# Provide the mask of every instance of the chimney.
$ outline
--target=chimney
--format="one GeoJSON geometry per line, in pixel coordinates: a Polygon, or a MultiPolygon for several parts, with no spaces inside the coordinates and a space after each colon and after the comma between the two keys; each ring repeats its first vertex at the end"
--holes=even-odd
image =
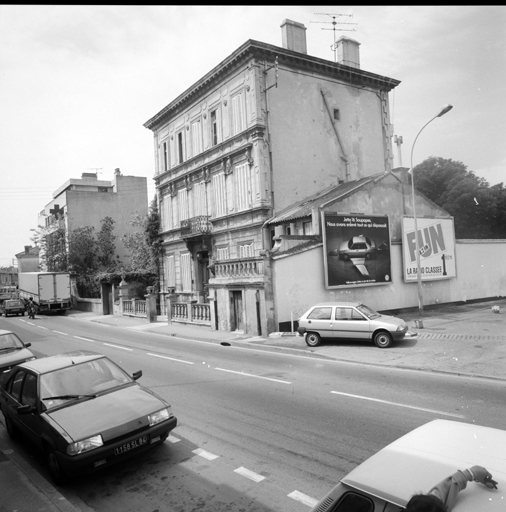
{"type": "Polygon", "coordinates": [[[27,246],[24,246],[25,254],[29,254],[31,249],[31,245],[27,246]]]}
{"type": "Polygon", "coordinates": [[[82,175],[82,179],[90,178],[93,179],[98,179],[97,174],[98,173],[93,173],[83,172],[82,175]]]}
{"type": "Polygon", "coordinates": [[[291,20],[285,19],[281,25],[282,33],[282,47],[286,49],[302,53],[307,55],[306,36],[306,27],[301,23],[295,22],[291,20]]]}
{"type": "Polygon", "coordinates": [[[115,175],[118,176],[116,175],[121,175],[120,168],[116,168],[114,172],[115,175]]]}
{"type": "Polygon", "coordinates": [[[337,63],[356,68],[360,70],[360,66],[359,49],[360,43],[352,39],[345,36],[341,36],[336,43],[337,47],[337,63]]]}

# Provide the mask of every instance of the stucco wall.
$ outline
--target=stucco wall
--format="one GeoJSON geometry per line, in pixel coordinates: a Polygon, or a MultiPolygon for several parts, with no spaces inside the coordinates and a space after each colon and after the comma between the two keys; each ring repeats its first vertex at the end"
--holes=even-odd
{"type": "MultiPolygon", "coordinates": [[[[305,252],[273,261],[273,272],[275,300],[277,307],[277,315],[276,324],[290,321],[291,313],[296,321],[312,304],[325,301],[362,301],[377,311],[418,307],[417,283],[404,283],[402,273],[402,247],[400,243],[391,245],[392,284],[327,290],[325,286],[322,246],[305,252]]],[[[497,241],[456,241],[457,277],[452,279],[422,283],[424,305],[432,305],[438,303],[455,302],[506,296],[506,266],[502,263],[506,258],[506,239],[497,241]]]]}
{"type": "Polygon", "coordinates": [[[338,179],[346,180],[346,168],[341,150],[322,96],[323,90],[332,115],[335,108],[339,110],[339,119],[334,121],[349,162],[348,169],[351,180],[385,171],[385,143],[383,134],[381,101],[376,91],[335,83],[318,76],[281,69],[279,73],[278,87],[268,90],[269,124],[271,138],[275,208],[278,211],[329,186],[338,184],[338,179]]]}

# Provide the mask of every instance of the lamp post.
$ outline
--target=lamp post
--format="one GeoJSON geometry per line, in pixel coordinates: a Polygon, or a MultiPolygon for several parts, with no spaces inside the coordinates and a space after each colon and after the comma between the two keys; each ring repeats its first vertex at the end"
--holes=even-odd
{"type": "Polygon", "coordinates": [[[415,245],[417,269],[417,285],[418,293],[419,313],[421,319],[423,315],[423,304],[422,283],[421,276],[420,253],[417,222],[415,199],[415,197],[413,163],[413,153],[416,142],[423,129],[435,119],[442,116],[451,110],[454,107],[448,103],[441,108],[440,112],[426,123],[419,131],[414,140],[411,151],[411,158],[410,167],[412,190],[412,206],[414,222],[415,236],[415,245]]]}

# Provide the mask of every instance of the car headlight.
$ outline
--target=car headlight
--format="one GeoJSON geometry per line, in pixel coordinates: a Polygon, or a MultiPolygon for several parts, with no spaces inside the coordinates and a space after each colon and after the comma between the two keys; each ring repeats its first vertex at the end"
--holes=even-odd
{"type": "Polygon", "coordinates": [[[67,447],[67,454],[72,456],[90,451],[104,445],[103,444],[103,440],[101,435],[97,435],[71,444],[67,447]]]}
{"type": "Polygon", "coordinates": [[[407,325],[408,324],[404,323],[402,324],[397,327],[397,331],[402,331],[407,330],[407,325]]]}
{"type": "Polygon", "coordinates": [[[148,417],[150,426],[153,426],[170,418],[174,416],[169,406],[155,413],[149,415],[148,417]]]}

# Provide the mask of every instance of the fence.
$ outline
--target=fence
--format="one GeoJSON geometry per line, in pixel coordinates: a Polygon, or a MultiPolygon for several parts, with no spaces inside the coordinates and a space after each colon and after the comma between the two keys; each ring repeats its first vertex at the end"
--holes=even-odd
{"type": "Polygon", "coordinates": [[[205,303],[182,303],[178,302],[174,303],[171,302],[171,320],[174,321],[186,323],[191,323],[207,325],[211,325],[211,318],[210,305],[205,303]]]}
{"type": "Polygon", "coordinates": [[[139,300],[135,299],[127,300],[123,299],[123,309],[122,314],[126,316],[130,316],[145,317],[147,318],[147,308],[145,300],[139,300]]]}

